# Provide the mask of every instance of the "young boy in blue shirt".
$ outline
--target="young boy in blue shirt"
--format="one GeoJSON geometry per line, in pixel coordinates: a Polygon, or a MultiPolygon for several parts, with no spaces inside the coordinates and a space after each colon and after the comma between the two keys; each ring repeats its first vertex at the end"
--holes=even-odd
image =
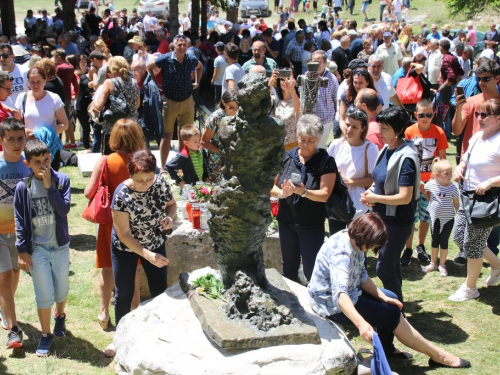
{"type": "Polygon", "coordinates": [[[40,358],[48,355],[54,336],[60,337],[66,334],[65,319],[66,321],[65,306],[69,290],[68,278],[69,274],[69,243],[70,239],[67,218],[70,208],[71,197],[70,180],[66,174],[54,171],[51,167],[51,155],[46,144],[38,140],[27,141],[25,148],[25,165],[32,169],[32,173],[17,184],[14,199],[14,205],[16,224],[16,245],[19,255],[19,266],[24,270],[31,273],[35,291],[35,298],[41,325],[42,335],[36,353],[40,358]],[[56,305],[54,312],[54,332],[52,335],[50,320],[52,307],[55,301],[56,305]]]}
{"type": "Polygon", "coordinates": [[[15,118],[10,117],[3,120],[0,126],[0,140],[3,150],[0,154],[0,293],[1,309],[0,313],[2,327],[8,331],[7,349],[14,349],[23,347],[23,335],[18,325],[16,316],[14,296],[19,280],[18,254],[15,243],[14,195],[17,183],[31,173],[30,169],[24,164],[24,158],[22,154],[26,141],[24,124],[15,118]]]}

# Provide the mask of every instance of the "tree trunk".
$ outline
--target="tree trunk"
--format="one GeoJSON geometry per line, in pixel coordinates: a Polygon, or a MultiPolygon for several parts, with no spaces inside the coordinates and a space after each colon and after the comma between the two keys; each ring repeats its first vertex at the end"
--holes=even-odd
{"type": "Polygon", "coordinates": [[[192,1],[192,5],[191,26],[191,35],[194,36],[198,36],[199,34],[200,11],[200,0],[196,0],[192,1]]]}
{"type": "Polygon", "coordinates": [[[75,6],[76,0],[60,0],[60,1],[62,5],[62,15],[64,27],[64,31],[67,32],[75,29],[76,23],[75,19],[76,17],[75,10],[75,6]]]}
{"type": "Polygon", "coordinates": [[[201,10],[200,8],[201,16],[201,35],[205,37],[207,36],[207,19],[208,21],[207,12],[207,0],[201,0],[201,10]]]}
{"type": "Polygon", "coordinates": [[[179,23],[178,19],[179,17],[179,13],[178,0],[170,0],[170,35],[172,38],[177,35],[178,35],[179,23]]]}
{"type": "MultiPolygon", "coordinates": [[[[15,12],[14,11],[14,0],[1,0],[0,3],[1,20],[2,26],[2,30],[3,34],[9,37],[9,41],[12,36],[16,36],[15,12]]],[[[21,30],[24,32],[24,25],[21,30]]]]}

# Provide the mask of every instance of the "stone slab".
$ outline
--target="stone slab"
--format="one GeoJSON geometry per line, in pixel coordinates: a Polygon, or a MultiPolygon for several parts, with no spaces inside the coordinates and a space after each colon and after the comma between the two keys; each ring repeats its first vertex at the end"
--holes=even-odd
{"type": "MultiPolygon", "coordinates": [[[[102,156],[101,153],[78,153],[78,167],[80,172],[83,177],[87,177],[91,175],[94,168],[94,166],[98,159],[102,156]]],[[[157,164],[158,168],[162,167],[161,165],[160,152],[159,150],[152,150],[152,152],[155,156],[157,160],[157,164]]],[[[167,161],[171,160],[178,152],[171,150],[167,159],[167,161]]],[[[171,142],[177,142],[176,140],[171,142]]]]}
{"type": "Polygon", "coordinates": [[[208,339],[190,305],[189,301],[177,283],[156,298],[142,303],[140,307],[123,317],[116,329],[114,340],[117,351],[114,368],[117,374],[221,375],[347,375],[354,374],[357,367],[356,354],[344,332],[340,326],[313,313],[309,304],[308,293],[306,288],[288,279],[284,279],[303,307],[310,315],[319,333],[321,344],[284,345],[248,350],[223,350],[208,339]]]}
{"type": "Polygon", "coordinates": [[[257,329],[248,323],[240,320],[232,320],[227,317],[224,311],[225,302],[219,299],[215,300],[196,295],[190,296],[190,303],[201,324],[203,329],[209,338],[215,342],[222,349],[253,349],[279,345],[300,344],[321,344],[318,332],[313,321],[300,304],[296,296],[287,285],[281,275],[274,269],[266,269],[266,276],[270,285],[270,291],[278,301],[278,305],[284,305],[290,309],[296,323],[288,325],[281,325],[266,332],[257,329]]]}

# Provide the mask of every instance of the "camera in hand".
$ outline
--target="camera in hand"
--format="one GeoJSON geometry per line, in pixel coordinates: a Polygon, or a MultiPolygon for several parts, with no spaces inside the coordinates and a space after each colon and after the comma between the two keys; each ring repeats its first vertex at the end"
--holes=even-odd
{"type": "Polygon", "coordinates": [[[278,69],[278,78],[290,78],[291,76],[292,71],[289,69],[278,69]]]}

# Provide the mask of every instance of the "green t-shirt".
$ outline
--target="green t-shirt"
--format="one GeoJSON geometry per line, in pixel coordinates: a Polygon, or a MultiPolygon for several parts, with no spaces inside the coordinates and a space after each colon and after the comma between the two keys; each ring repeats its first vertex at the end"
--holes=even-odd
{"type": "Polygon", "coordinates": [[[193,163],[194,168],[199,181],[203,181],[203,155],[201,150],[196,151],[189,150],[189,154],[191,159],[193,163]]]}

